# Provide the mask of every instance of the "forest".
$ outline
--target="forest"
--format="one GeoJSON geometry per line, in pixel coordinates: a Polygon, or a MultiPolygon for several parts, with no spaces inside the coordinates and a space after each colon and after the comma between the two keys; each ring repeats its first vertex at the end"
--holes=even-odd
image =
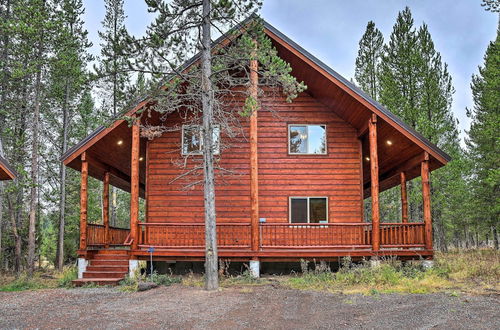
{"type": "MultiPolygon", "coordinates": [[[[92,45],[84,25],[84,5],[82,0],[0,0],[0,155],[7,159],[17,172],[17,180],[0,182],[0,271],[19,272],[45,267],[62,269],[64,265],[74,263],[79,240],[80,173],[64,167],[60,159],[63,154],[99,126],[107,125],[139,97],[154,89],[164,78],[151,63],[162,63],[165,54],[155,50],[162,20],[155,20],[147,29],[148,43],[138,52],[136,39],[130,35],[125,24],[124,0],[105,0],[106,13],[99,31],[100,54],[94,57],[90,51],[92,45]]],[[[426,24],[415,25],[410,8],[404,8],[395,19],[392,32],[385,37],[377,27],[377,22],[367,22],[366,29],[360,40],[353,81],[363,90],[450,155],[453,159],[448,165],[432,173],[432,211],[435,249],[443,251],[459,248],[499,247],[500,179],[500,26],[470,82],[474,104],[467,112],[472,124],[467,132],[460,132],[457,119],[453,111],[454,82],[447,65],[436,47],[426,24]]],[[[113,187],[111,194],[110,223],[114,226],[128,227],[130,196],[125,192],[113,187]]],[[[400,213],[399,186],[381,193],[381,219],[398,219],[400,213]]],[[[101,220],[102,183],[92,178],[89,182],[88,219],[101,220]]],[[[420,181],[418,177],[408,184],[410,222],[422,219],[420,181]]],[[[482,6],[492,15],[499,15],[499,1],[484,0],[482,6]]],[[[147,0],[152,13],[163,2],[147,0]]],[[[189,58],[187,53],[178,58],[180,64],[189,58]]],[[[365,214],[369,215],[370,202],[366,200],[365,214]]]]}

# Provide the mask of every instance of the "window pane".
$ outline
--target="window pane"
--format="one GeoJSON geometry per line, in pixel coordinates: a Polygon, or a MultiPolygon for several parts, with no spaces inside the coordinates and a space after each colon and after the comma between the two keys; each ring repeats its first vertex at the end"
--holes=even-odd
{"type": "Polygon", "coordinates": [[[184,154],[195,153],[199,153],[201,149],[200,131],[198,126],[193,126],[189,127],[184,127],[183,130],[183,152],[184,154]]]}
{"type": "Polygon", "coordinates": [[[326,221],[327,219],[327,203],[326,198],[311,198],[309,199],[310,207],[310,223],[318,223],[321,221],[326,221]]]}
{"type": "Polygon", "coordinates": [[[290,153],[307,153],[307,127],[305,126],[290,126],[290,153]]]}
{"type": "Polygon", "coordinates": [[[307,223],[307,199],[303,198],[292,198],[291,201],[291,223],[307,223]]]}
{"type": "Polygon", "coordinates": [[[317,125],[309,125],[308,128],[308,147],[309,153],[318,154],[326,154],[326,137],[325,126],[317,125]]]}

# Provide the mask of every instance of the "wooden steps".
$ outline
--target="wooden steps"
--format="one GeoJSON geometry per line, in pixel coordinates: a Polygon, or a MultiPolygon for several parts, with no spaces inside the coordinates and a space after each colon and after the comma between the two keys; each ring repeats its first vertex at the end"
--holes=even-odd
{"type": "Polygon", "coordinates": [[[87,284],[106,285],[118,285],[126,276],[129,270],[129,261],[128,251],[124,250],[100,250],[94,255],[93,259],[90,260],[85,272],[83,272],[83,278],[72,281],[77,286],[82,286],[87,284]]]}

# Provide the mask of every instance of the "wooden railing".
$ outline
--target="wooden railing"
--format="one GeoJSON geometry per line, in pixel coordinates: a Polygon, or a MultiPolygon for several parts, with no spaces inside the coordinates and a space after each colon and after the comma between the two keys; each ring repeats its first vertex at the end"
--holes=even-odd
{"type": "MultiPolygon", "coordinates": [[[[259,223],[259,233],[260,249],[303,249],[326,248],[349,248],[370,249],[372,245],[372,223],[318,223],[310,224],[302,223],[298,224],[282,223],[259,223]]],[[[138,238],[138,245],[143,248],[151,246],[158,247],[184,249],[203,249],[205,245],[205,228],[204,223],[139,223],[138,238]]],[[[380,242],[382,248],[402,248],[423,247],[425,243],[424,228],[424,223],[380,223],[380,242]]],[[[251,228],[250,223],[218,223],[217,228],[218,247],[222,248],[251,249],[251,228]]],[[[104,225],[89,225],[88,235],[89,239],[89,245],[98,244],[104,244],[104,225]]],[[[113,242],[125,242],[130,231],[122,229],[110,229],[110,234],[113,242]]]]}
{"type": "Polygon", "coordinates": [[[113,227],[109,227],[109,240],[107,243],[106,237],[106,233],[105,226],[101,224],[87,224],[87,245],[93,246],[100,245],[107,245],[105,244],[114,245],[123,245],[130,231],[129,229],[119,228],[113,227]]]}
{"type": "Polygon", "coordinates": [[[424,231],[425,227],[424,223],[380,223],[380,240],[382,247],[423,247],[425,244],[425,233],[424,231]]]}
{"type": "Polygon", "coordinates": [[[277,223],[260,223],[261,248],[313,248],[336,247],[353,247],[366,248],[370,246],[371,242],[371,224],[367,223],[325,223],[303,224],[277,223]]]}
{"type": "MultiPolygon", "coordinates": [[[[160,247],[185,248],[205,248],[205,228],[204,223],[139,223],[139,245],[155,246],[160,247]]],[[[221,223],[217,225],[217,234],[218,246],[224,248],[250,248],[251,240],[251,228],[249,223],[221,223]]]]}

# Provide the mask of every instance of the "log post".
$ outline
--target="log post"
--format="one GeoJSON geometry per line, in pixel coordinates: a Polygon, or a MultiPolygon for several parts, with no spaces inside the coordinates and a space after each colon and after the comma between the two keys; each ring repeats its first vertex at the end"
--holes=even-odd
{"type": "Polygon", "coordinates": [[[87,246],[87,216],[88,194],[88,163],[85,151],[81,156],[81,179],[80,202],[80,250],[86,250],[87,246]]]}
{"type": "Polygon", "coordinates": [[[432,250],[433,246],[432,237],[432,226],[431,211],[430,188],[430,184],[429,161],[429,156],[427,152],[426,152],[424,157],[424,161],[422,161],[421,166],[422,189],[423,203],[424,226],[425,230],[425,246],[426,250],[432,250]]]}
{"type": "Polygon", "coordinates": [[[140,133],[139,120],[136,120],[132,126],[132,135],[131,158],[131,176],[130,189],[130,232],[132,243],[131,249],[136,251],[138,244],[139,236],[140,234],[138,226],[139,220],[138,218],[139,214],[139,163],[140,141],[140,133]]]}
{"type": "MultiPolygon", "coordinates": [[[[259,240],[259,206],[258,161],[258,117],[257,115],[258,111],[257,106],[252,112],[250,119],[250,164],[251,192],[251,247],[252,251],[258,251],[260,243],[259,240]]],[[[258,95],[258,63],[256,59],[252,59],[250,62],[250,95],[257,103],[258,95]]]]}
{"type": "Polygon", "coordinates": [[[377,116],[373,113],[368,123],[369,134],[369,138],[371,179],[372,215],[372,250],[377,252],[380,248],[380,222],[379,199],[379,172],[378,161],[377,138],[377,116]]]}
{"type": "Polygon", "coordinates": [[[400,175],[401,195],[401,207],[402,223],[407,223],[408,221],[408,205],[407,194],[406,177],[406,173],[401,171],[400,175]]]}
{"type": "Polygon", "coordinates": [[[103,212],[103,224],[105,228],[105,247],[108,248],[110,244],[109,218],[109,186],[110,176],[109,171],[106,171],[104,175],[103,184],[103,206],[102,204],[103,212]]]}

